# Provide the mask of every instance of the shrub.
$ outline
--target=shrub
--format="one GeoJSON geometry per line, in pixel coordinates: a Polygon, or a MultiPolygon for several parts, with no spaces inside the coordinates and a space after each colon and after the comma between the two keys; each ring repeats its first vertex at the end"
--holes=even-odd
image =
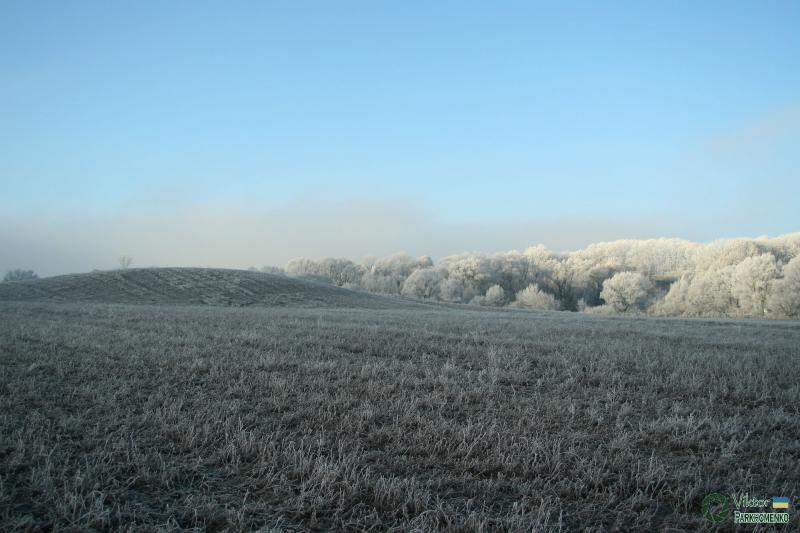
{"type": "Polygon", "coordinates": [[[547,293],[538,288],[538,284],[531,284],[526,288],[519,292],[516,297],[515,306],[523,308],[545,310],[554,310],[558,308],[557,302],[553,295],[547,293]]]}
{"type": "Polygon", "coordinates": [[[15,269],[7,272],[3,279],[3,282],[20,281],[39,278],[34,271],[30,270],[15,269]]]}

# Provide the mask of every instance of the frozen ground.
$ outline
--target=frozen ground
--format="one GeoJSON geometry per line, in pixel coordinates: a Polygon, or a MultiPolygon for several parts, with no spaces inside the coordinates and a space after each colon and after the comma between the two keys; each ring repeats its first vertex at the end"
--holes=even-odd
{"type": "MultiPolygon", "coordinates": [[[[747,493],[752,497],[789,496],[794,507],[800,484],[800,323],[656,320],[423,305],[257,273],[185,269],[96,274],[43,280],[0,290],[0,522],[5,530],[57,529],[338,530],[446,530],[451,531],[557,529],[698,530],[713,525],[700,513],[700,502],[708,492],[747,493]]],[[[793,527],[799,526],[797,511],[791,508],[793,527]]]]}

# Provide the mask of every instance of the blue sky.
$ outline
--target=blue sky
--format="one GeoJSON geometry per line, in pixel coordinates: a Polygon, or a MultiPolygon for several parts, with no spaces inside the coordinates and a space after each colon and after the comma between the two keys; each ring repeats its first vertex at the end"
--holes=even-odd
{"type": "MultiPolygon", "coordinates": [[[[800,230],[796,198],[800,198],[800,8],[798,2],[398,2],[3,2],[0,9],[0,212],[19,228],[36,219],[40,236],[68,222],[168,217],[196,209],[244,212],[253,217],[285,212],[330,213],[354,213],[352,205],[386,205],[443,227],[478,225],[493,227],[575,218],[590,226],[610,220],[620,222],[599,238],[622,238],[641,220],[659,219],[643,236],[675,236],[706,240],[718,237],[783,233],[800,230]]],[[[559,246],[554,235],[530,235],[527,244],[550,241],[559,246]]],[[[463,244],[493,252],[495,239],[463,244]]],[[[374,246],[355,242],[348,253],[372,253],[374,246]]],[[[433,242],[432,255],[450,250],[433,242]]]]}

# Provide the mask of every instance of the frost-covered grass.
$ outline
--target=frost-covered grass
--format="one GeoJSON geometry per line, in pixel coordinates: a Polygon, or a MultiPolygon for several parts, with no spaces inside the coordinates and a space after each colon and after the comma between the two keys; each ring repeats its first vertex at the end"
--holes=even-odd
{"type": "MultiPolygon", "coordinates": [[[[800,324],[789,322],[684,321],[448,308],[351,309],[170,306],[0,302],[0,522],[4,530],[56,529],[341,530],[428,530],[471,531],[556,529],[695,530],[711,526],[700,514],[700,501],[709,492],[748,492],[752,497],[789,496],[795,504],[800,484],[800,324]]],[[[800,523],[793,509],[791,529],[800,523]]]]}
{"type": "Polygon", "coordinates": [[[199,268],[142,268],[75,274],[0,283],[0,300],[142,304],[182,304],[240,306],[340,307],[379,308],[418,307],[426,304],[349,290],[322,283],[280,275],[242,270],[199,268]]]}

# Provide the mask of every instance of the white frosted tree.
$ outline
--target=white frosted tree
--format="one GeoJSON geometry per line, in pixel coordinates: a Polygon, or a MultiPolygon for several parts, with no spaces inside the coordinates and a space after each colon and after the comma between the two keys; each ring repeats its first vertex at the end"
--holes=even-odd
{"type": "Polygon", "coordinates": [[[440,285],[444,278],[444,276],[442,272],[433,268],[426,268],[413,271],[403,284],[401,292],[402,295],[416,298],[431,299],[439,297],[440,285]]]}
{"type": "Polygon", "coordinates": [[[371,292],[387,294],[399,294],[400,287],[402,286],[403,280],[397,276],[392,274],[385,275],[373,272],[367,272],[362,276],[360,285],[364,289],[371,292]]]}
{"type": "Polygon", "coordinates": [[[282,275],[286,273],[284,269],[280,267],[270,265],[266,265],[258,269],[250,269],[259,271],[263,273],[282,275]]]}
{"type": "Polygon", "coordinates": [[[14,269],[16,270],[11,270],[6,273],[2,281],[5,282],[16,281],[20,281],[33,279],[37,279],[38,277],[34,271],[30,270],[14,269]]]}
{"type": "Polygon", "coordinates": [[[309,259],[303,258],[297,258],[289,261],[287,264],[285,269],[287,273],[294,275],[317,274],[315,262],[309,259]]]}
{"type": "Polygon", "coordinates": [[[464,297],[464,284],[460,280],[450,279],[445,279],[440,282],[439,294],[442,301],[454,303],[463,301],[464,297]]]}
{"type": "Polygon", "coordinates": [[[506,302],[506,297],[504,289],[499,285],[494,285],[489,288],[481,301],[482,305],[499,307],[504,305],[506,302]]]}
{"type": "Polygon", "coordinates": [[[732,294],[738,301],[739,311],[742,316],[760,317],[765,315],[767,311],[767,301],[771,282],[778,277],[779,269],[775,258],[770,252],[758,256],[746,258],[735,267],[732,280],[732,294]]]}
{"type": "Polygon", "coordinates": [[[360,266],[347,259],[339,258],[326,258],[321,261],[318,266],[318,274],[328,277],[338,286],[343,286],[347,284],[354,285],[360,282],[365,270],[360,266]]]}
{"type": "Polygon", "coordinates": [[[516,295],[515,306],[529,309],[550,310],[554,310],[558,308],[557,302],[554,296],[543,291],[535,284],[531,284],[516,295]]]}
{"type": "Polygon", "coordinates": [[[424,258],[416,259],[405,253],[399,253],[386,258],[378,259],[372,266],[371,271],[376,274],[398,278],[404,280],[415,270],[419,268],[423,268],[428,265],[429,258],[424,258]]]}
{"type": "Polygon", "coordinates": [[[658,315],[673,316],[679,316],[687,313],[688,301],[688,294],[691,284],[691,280],[689,276],[683,275],[676,281],[672,283],[666,295],[654,305],[653,312],[658,315]]]}
{"type": "Polygon", "coordinates": [[[557,255],[550,251],[540,244],[540,245],[530,247],[525,250],[524,254],[529,264],[529,281],[535,283],[541,287],[549,289],[554,285],[553,279],[559,262],[557,255]]]}
{"type": "Polygon", "coordinates": [[[720,317],[733,316],[736,312],[736,301],[732,293],[732,279],[734,267],[728,266],[723,268],[713,269],[700,273],[693,278],[686,292],[686,305],[685,314],[689,316],[708,317],[720,317]]]}
{"type": "Polygon", "coordinates": [[[603,282],[613,276],[617,271],[621,270],[621,266],[609,260],[599,262],[593,259],[587,259],[576,255],[570,257],[570,265],[575,274],[575,283],[582,298],[587,306],[596,306],[602,304],[600,294],[603,288],[603,282]]]}
{"type": "Polygon", "coordinates": [[[703,271],[715,268],[717,269],[729,266],[735,266],[742,262],[746,258],[758,256],[766,252],[766,247],[764,243],[759,243],[752,239],[739,238],[735,239],[726,239],[713,242],[703,247],[697,255],[696,262],[696,269],[703,271]]]}
{"type": "Polygon", "coordinates": [[[643,309],[650,295],[653,288],[652,282],[648,278],[642,274],[637,272],[620,272],[604,282],[601,294],[602,299],[617,312],[625,312],[643,309]]]}
{"type": "Polygon", "coordinates": [[[493,275],[489,258],[482,254],[462,254],[464,255],[446,257],[441,260],[439,266],[446,272],[449,279],[459,280],[463,283],[465,294],[479,294],[485,291],[492,283],[493,275]]]}
{"type": "Polygon", "coordinates": [[[522,252],[468,253],[446,257],[436,264],[427,256],[415,257],[402,253],[383,258],[366,258],[360,265],[346,259],[294,260],[287,265],[287,273],[381,293],[487,305],[511,305],[521,307],[550,309],[554,305],[559,309],[603,313],[641,311],[670,316],[753,316],[794,316],[794,267],[788,264],[800,254],[800,232],[781,236],[722,240],[709,244],[701,244],[675,239],[625,240],[592,244],[581,250],[556,253],[539,244],[522,252]],[[785,265],[787,273],[781,277],[781,265],[785,265]]]}
{"type": "Polygon", "coordinates": [[[326,258],[319,261],[301,258],[291,260],[287,265],[286,270],[287,273],[298,276],[311,276],[324,278],[339,286],[350,285],[355,285],[359,283],[364,273],[364,268],[347,259],[339,258],[326,258]]]}
{"type": "Polygon", "coordinates": [[[489,267],[492,273],[492,280],[503,287],[508,292],[515,293],[525,288],[530,283],[530,262],[526,256],[516,251],[504,252],[494,254],[489,260],[489,267]]]}
{"type": "Polygon", "coordinates": [[[417,259],[415,269],[421,269],[430,268],[434,266],[434,263],[431,257],[425,255],[420,257],[417,259]]]}
{"type": "Polygon", "coordinates": [[[767,307],[771,314],[778,317],[787,318],[800,318],[800,256],[796,256],[783,267],[783,278],[774,281],[771,285],[767,303],[767,307]]]}
{"type": "Polygon", "coordinates": [[[371,259],[368,262],[361,280],[361,286],[370,291],[392,294],[399,294],[407,277],[417,270],[430,267],[434,264],[429,257],[425,256],[416,259],[405,253],[399,253],[387,258],[371,259]]]}

